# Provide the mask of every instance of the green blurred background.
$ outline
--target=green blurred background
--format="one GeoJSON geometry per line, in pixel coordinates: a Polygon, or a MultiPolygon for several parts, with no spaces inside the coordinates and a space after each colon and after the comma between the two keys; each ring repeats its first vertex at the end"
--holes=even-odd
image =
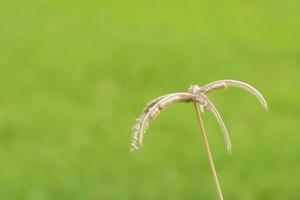
{"type": "Polygon", "coordinates": [[[300,1],[292,0],[217,1],[213,0],[163,1],[126,1],[14,0],[0,1],[0,199],[48,200],[53,199],[148,200],[217,199],[196,119],[196,115],[192,105],[184,104],[173,106],[162,113],[158,120],[152,122],[142,150],[136,153],[129,153],[132,125],[148,101],[162,94],[178,91],[186,91],[190,84],[202,84],[219,79],[238,79],[249,83],[258,88],[265,96],[269,104],[270,112],[264,112],[257,100],[245,92],[233,89],[209,95],[223,117],[232,138],[233,152],[231,158],[227,155],[221,131],[210,113],[203,114],[225,199],[237,200],[270,199],[275,200],[300,199],[300,138],[299,134],[300,68],[300,1]]]}

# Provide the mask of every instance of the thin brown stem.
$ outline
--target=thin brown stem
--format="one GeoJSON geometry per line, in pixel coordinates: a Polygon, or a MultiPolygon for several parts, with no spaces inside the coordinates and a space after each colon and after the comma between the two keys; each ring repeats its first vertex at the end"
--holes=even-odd
{"type": "Polygon", "coordinates": [[[200,111],[199,105],[198,103],[194,103],[195,108],[197,115],[198,120],[200,128],[201,128],[201,133],[203,141],[207,155],[209,162],[211,170],[213,177],[214,182],[217,190],[218,195],[220,200],[223,200],[223,197],[221,189],[217,175],[214,165],[214,164],[210,149],[206,134],[206,132],[203,123],[200,111]]]}

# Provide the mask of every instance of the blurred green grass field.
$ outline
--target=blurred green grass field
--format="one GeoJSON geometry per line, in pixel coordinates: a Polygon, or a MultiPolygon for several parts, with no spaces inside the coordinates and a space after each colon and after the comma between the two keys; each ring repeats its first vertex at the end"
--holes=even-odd
{"type": "Polygon", "coordinates": [[[185,104],[172,107],[163,112],[158,120],[154,120],[145,138],[145,146],[140,152],[129,154],[132,125],[148,101],[162,94],[177,91],[186,91],[190,84],[202,84],[219,79],[238,79],[249,83],[258,88],[265,96],[271,110],[265,113],[255,98],[244,92],[234,89],[212,94],[211,98],[223,117],[233,141],[233,152],[230,158],[226,153],[222,134],[214,118],[208,112],[203,115],[225,199],[236,200],[270,199],[275,200],[300,200],[300,137],[299,133],[300,111],[299,103],[300,99],[300,1],[294,0],[232,1],[132,1],[100,1],[39,0],[20,1],[0,1],[0,199],[45,200],[55,199],[116,200],[177,200],[216,199],[215,191],[192,105],[185,104]]]}

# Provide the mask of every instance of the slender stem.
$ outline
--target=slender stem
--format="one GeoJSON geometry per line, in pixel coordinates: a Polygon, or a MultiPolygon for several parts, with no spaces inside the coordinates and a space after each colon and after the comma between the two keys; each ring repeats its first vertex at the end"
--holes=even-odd
{"type": "Polygon", "coordinates": [[[200,111],[199,105],[198,103],[194,103],[195,108],[197,115],[198,120],[200,128],[201,128],[201,133],[203,141],[207,155],[209,162],[210,166],[214,181],[217,191],[218,195],[220,200],[223,200],[223,197],[221,189],[217,175],[214,165],[213,159],[211,153],[207,138],[205,129],[203,123],[200,111]]]}

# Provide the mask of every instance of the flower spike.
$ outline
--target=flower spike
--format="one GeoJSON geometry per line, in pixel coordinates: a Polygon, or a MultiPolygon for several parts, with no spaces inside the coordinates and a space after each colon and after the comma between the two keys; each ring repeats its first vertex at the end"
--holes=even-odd
{"type": "Polygon", "coordinates": [[[266,101],[262,94],[256,89],[252,86],[246,83],[240,81],[234,80],[219,80],[217,81],[216,81],[209,83],[206,85],[197,89],[196,93],[200,93],[207,94],[215,90],[225,89],[231,87],[239,88],[244,90],[250,93],[255,96],[266,111],[268,111],[268,106],[266,101]]]}
{"type": "Polygon", "coordinates": [[[140,149],[143,145],[143,139],[146,132],[149,126],[149,122],[157,117],[160,113],[160,111],[173,104],[183,102],[189,103],[190,102],[195,102],[201,105],[207,110],[213,113],[219,124],[222,130],[227,145],[227,149],[230,154],[231,150],[231,144],[229,135],[225,125],[220,115],[213,104],[206,96],[202,94],[180,93],[174,93],[159,97],[148,104],[144,110],[141,116],[137,119],[135,124],[132,130],[133,130],[132,141],[130,150],[132,151],[140,149]]]}
{"type": "Polygon", "coordinates": [[[215,107],[212,102],[208,99],[206,95],[215,90],[226,89],[224,88],[233,87],[240,88],[250,93],[256,97],[259,101],[265,110],[269,110],[267,104],[264,98],[260,92],[249,84],[240,81],[232,80],[218,80],[210,83],[202,87],[195,85],[190,87],[187,93],[173,93],[164,95],[157,98],[149,102],[143,112],[137,120],[132,130],[133,132],[132,134],[131,151],[139,150],[143,146],[143,142],[144,136],[149,126],[150,121],[156,118],[160,113],[163,110],[169,106],[174,104],[183,102],[188,103],[192,102],[194,104],[197,115],[197,117],[201,130],[201,134],[208,158],[213,177],[219,198],[219,200],[223,200],[223,196],[220,185],[214,165],[213,159],[211,153],[202,119],[201,114],[200,108],[203,108],[212,113],[217,120],[222,130],[227,146],[227,151],[231,154],[231,143],[229,135],[225,125],[220,115],[215,107]]]}

